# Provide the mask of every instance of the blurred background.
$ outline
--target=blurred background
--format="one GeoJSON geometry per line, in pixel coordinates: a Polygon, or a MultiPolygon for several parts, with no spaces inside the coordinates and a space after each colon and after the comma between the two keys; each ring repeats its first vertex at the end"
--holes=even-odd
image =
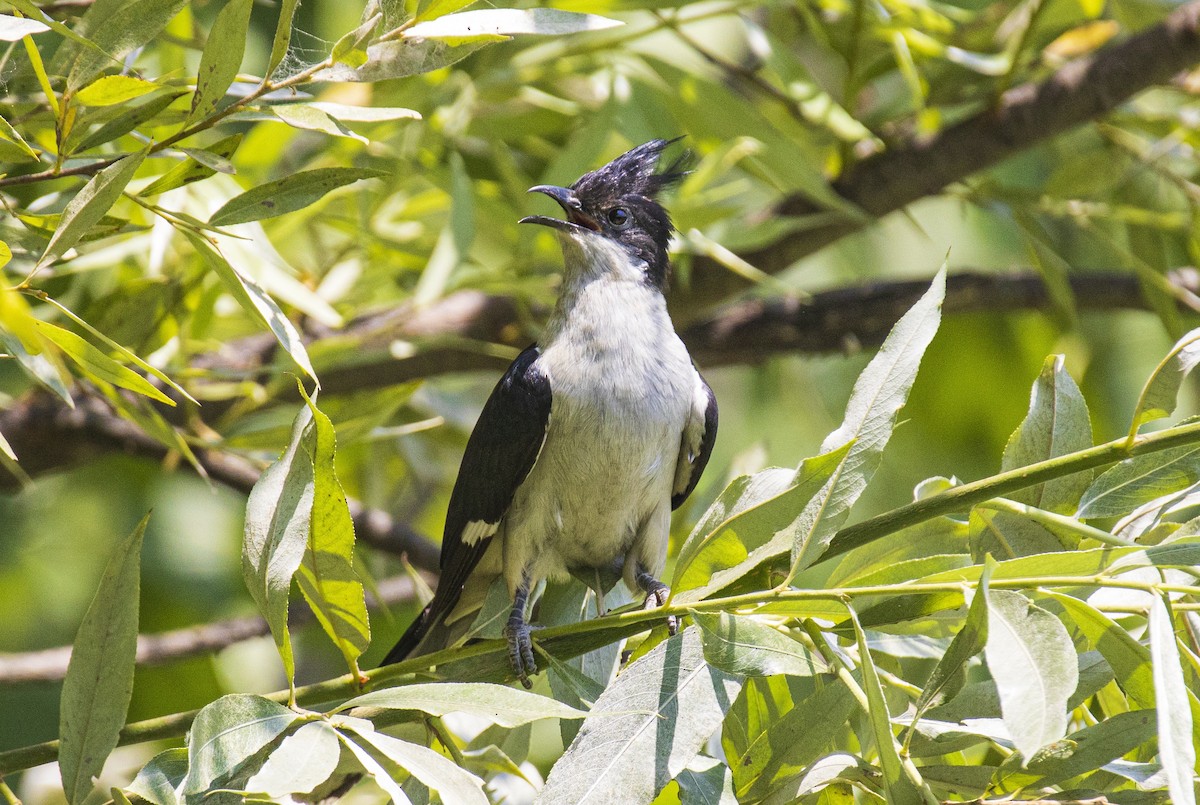
{"type": "MultiPolygon", "coordinates": [[[[317,375],[329,383],[319,400],[338,428],[338,473],[349,495],[436,542],[466,436],[502,368],[535,333],[555,295],[561,259],[552,234],[516,224],[522,215],[550,212],[548,199],[524,193],[537,183],[565,184],[645,139],[684,135],[695,171],[668,203],[679,231],[673,310],[680,328],[717,314],[737,298],[796,299],[847,286],[929,279],[945,260],[952,274],[1041,275],[1056,289],[1106,271],[1131,278],[1125,298],[1101,310],[1069,293],[1016,310],[989,310],[987,300],[946,316],[881,469],[853,516],[858,519],[908,501],[917,482],[937,474],[972,480],[997,471],[1005,441],[1023,417],[1045,355],[1063,353],[1089,404],[1097,443],[1123,435],[1142,382],[1189,321],[1170,273],[1195,262],[1195,146],[1200,109],[1187,76],[1139,95],[1105,120],[1086,123],[833,242],[782,269],[741,263],[727,254],[760,254],[819,225],[819,214],[782,217],[774,205],[795,194],[828,210],[828,181],[894,143],[935,137],[945,126],[988,110],[1002,92],[1160,20],[1174,5],[1148,2],[842,2],[565,0],[554,7],[618,18],[625,26],[600,32],[499,42],[431,73],[371,83],[304,84],[293,94],[346,105],[414,109],[422,119],[345,123],[351,138],[244,115],[194,137],[198,148],[239,132],[234,175],[220,174],[164,195],[163,205],[204,219],[233,194],[304,169],[349,165],[382,170],[386,176],[341,188],[295,214],[229,228],[248,240],[227,243],[228,260],[261,282],[306,334],[317,375]],[[368,337],[349,323],[393,312],[438,321],[463,305],[506,299],[504,328],[397,335],[394,321],[368,337]],[[395,383],[371,367],[425,354],[437,362],[395,383]],[[729,273],[732,295],[702,294],[705,280],[729,273]]],[[[147,457],[108,445],[21,479],[17,469],[0,500],[0,651],[4,656],[70,645],[114,545],[150,510],[142,568],[141,631],[157,632],[255,614],[239,570],[245,492],[197,476],[177,454],[147,457]]],[[[38,278],[38,285],[99,329],[180,380],[203,405],[172,423],[182,434],[260,467],[278,455],[299,405],[287,356],[264,353],[260,327],[242,312],[181,239],[132,203],[115,208],[135,226],[89,243],[38,278]],[[267,354],[266,371],[242,359],[267,354]]],[[[853,381],[871,354],[848,333],[837,349],[782,353],[765,345],[759,358],[701,366],[721,402],[721,431],[708,473],[675,520],[676,545],[732,476],[768,465],[796,465],[838,424],[853,381]]],[[[286,683],[269,636],[137,671],[131,720],[200,707],[226,691],[275,691],[286,683]]],[[[220,4],[194,0],[131,62],[140,74],[187,82],[220,4]]],[[[56,737],[58,683],[0,683],[0,751],[56,737]]],[[[359,3],[307,0],[299,6],[284,73],[318,62],[363,16],[359,3]]],[[[3,187],[9,218],[0,231],[17,258],[5,270],[12,283],[23,277],[18,212],[59,211],[79,182],[3,187]]],[[[344,671],[336,651],[312,625],[297,630],[300,685],[344,671]]],[[[0,112],[30,116],[26,53],[13,42],[0,68],[0,112]]],[[[254,77],[264,70],[278,14],[276,3],[255,3],[242,73],[254,77]]],[[[372,668],[417,610],[403,601],[372,613],[373,644],[362,665],[372,668]]],[[[366,578],[379,581],[405,572],[396,554],[360,546],[357,562],[366,578]]],[[[11,407],[31,384],[12,361],[0,361],[0,387],[11,407]]],[[[134,180],[170,169],[161,159],[134,180]]],[[[148,754],[122,755],[133,769],[148,754]]]]}

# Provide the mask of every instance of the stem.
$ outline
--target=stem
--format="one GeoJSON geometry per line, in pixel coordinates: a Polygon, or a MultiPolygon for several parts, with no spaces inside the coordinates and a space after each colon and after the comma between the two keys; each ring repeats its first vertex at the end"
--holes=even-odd
{"type": "Polygon", "coordinates": [[[1052,531],[1057,530],[1071,532],[1081,537],[1095,540],[1104,544],[1116,547],[1135,547],[1139,544],[1086,524],[1074,518],[1058,514],[1036,507],[1020,503],[1004,498],[998,498],[979,505],[978,508],[988,508],[1021,516],[1045,526],[1052,531]]]}
{"type": "Polygon", "coordinates": [[[967,509],[976,504],[1020,489],[1140,455],[1200,442],[1200,422],[1139,436],[1130,444],[1126,436],[1097,446],[998,474],[985,479],[954,487],[941,493],[897,508],[844,528],[836,534],[820,560],[825,560],[870,543],[884,536],[934,518],[967,509]]]}

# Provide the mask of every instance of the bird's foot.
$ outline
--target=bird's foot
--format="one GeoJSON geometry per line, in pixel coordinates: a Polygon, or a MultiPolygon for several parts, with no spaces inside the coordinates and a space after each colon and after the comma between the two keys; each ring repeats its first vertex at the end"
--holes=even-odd
{"type": "Polygon", "coordinates": [[[505,627],[503,633],[508,644],[509,660],[513,669],[524,688],[531,689],[533,684],[529,677],[537,673],[532,644],[532,627],[522,619],[511,618],[505,627]]]}
{"type": "MultiPolygon", "coordinates": [[[[654,578],[649,573],[641,572],[637,578],[638,585],[647,593],[643,609],[648,610],[665,606],[670,596],[671,592],[668,586],[654,578]]],[[[670,636],[676,635],[678,630],[678,621],[674,615],[667,615],[666,624],[670,636]]]]}

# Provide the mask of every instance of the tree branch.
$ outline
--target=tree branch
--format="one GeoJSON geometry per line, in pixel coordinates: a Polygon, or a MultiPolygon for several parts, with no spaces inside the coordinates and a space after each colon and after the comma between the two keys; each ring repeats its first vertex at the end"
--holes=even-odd
{"type": "MultiPolygon", "coordinates": [[[[248,616],[153,634],[138,635],[136,662],[138,666],[161,665],[197,655],[219,651],[234,644],[270,634],[269,626],[261,616],[248,616]]],[[[72,650],[69,645],[55,648],[18,654],[0,654],[0,686],[23,683],[43,683],[59,681],[65,677],[72,650]]],[[[383,580],[378,586],[379,598],[367,594],[368,606],[376,610],[383,606],[413,600],[416,588],[411,578],[403,575],[383,580]]],[[[293,607],[289,614],[289,627],[295,628],[311,623],[315,619],[308,607],[293,607]]]]}
{"type": "MultiPolygon", "coordinates": [[[[1086,122],[1100,118],[1146,88],[1166,83],[1174,76],[1200,62],[1200,2],[1191,2],[1176,9],[1162,22],[1064,66],[1042,82],[1022,85],[1005,93],[994,106],[936,134],[890,145],[886,150],[860,162],[832,184],[835,193],[868,214],[860,219],[840,216],[741,257],[762,271],[773,274],[878,219],[1086,122]]],[[[702,311],[747,288],[747,281],[706,257],[695,258],[691,287],[672,298],[672,310],[687,318],[687,311],[702,311]]],[[[786,198],[769,217],[780,215],[799,217],[831,213],[799,193],[786,198]]]]}
{"type": "MultiPolygon", "coordinates": [[[[79,464],[105,454],[124,453],[162,461],[170,454],[168,448],[144,432],[133,423],[120,417],[101,399],[86,394],[76,394],[74,409],[70,409],[57,398],[45,393],[31,393],[0,412],[0,432],[5,434],[18,458],[23,471],[31,477],[79,464]]],[[[435,572],[439,565],[439,547],[387,513],[369,508],[354,500],[349,500],[357,538],[367,545],[397,555],[406,554],[413,566],[435,572]]],[[[262,468],[239,456],[213,449],[196,449],[195,453],[199,463],[210,479],[247,494],[258,479],[262,468]]],[[[19,482],[10,474],[0,477],[0,489],[14,489],[19,482]]]]}
{"type": "MultiPolygon", "coordinates": [[[[358,357],[352,365],[324,370],[318,366],[324,394],[338,394],[382,387],[450,373],[503,369],[534,337],[511,299],[462,290],[409,318],[407,308],[356,321],[331,337],[354,340],[358,357]],[[409,354],[396,355],[396,343],[408,344],[409,354]],[[512,354],[483,346],[488,344],[512,348],[512,354]]],[[[700,366],[711,367],[760,362],[771,356],[785,353],[826,354],[879,345],[898,319],[928,289],[926,280],[879,282],[821,292],[806,298],[754,299],[729,305],[682,329],[681,336],[700,366]]],[[[1040,276],[1031,272],[1007,275],[966,270],[949,276],[944,308],[947,313],[1004,312],[1051,309],[1051,301],[1040,276]]],[[[1080,311],[1148,309],[1134,275],[1108,271],[1081,271],[1068,278],[1080,311]]],[[[228,373],[259,374],[273,357],[273,339],[256,337],[251,341],[233,343],[221,356],[213,356],[201,367],[227,377],[228,373]]],[[[1194,292],[1200,284],[1194,270],[1177,270],[1168,277],[1182,305],[1200,307],[1194,292]]]]}

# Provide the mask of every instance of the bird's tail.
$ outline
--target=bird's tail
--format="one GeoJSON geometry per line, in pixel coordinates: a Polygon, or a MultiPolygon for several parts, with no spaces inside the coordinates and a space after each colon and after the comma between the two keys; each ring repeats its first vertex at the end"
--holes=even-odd
{"type": "Polygon", "coordinates": [[[430,602],[410,625],[398,641],[381,662],[380,665],[387,665],[399,662],[407,658],[418,646],[429,632],[435,621],[440,620],[433,612],[433,602],[430,602]]]}

